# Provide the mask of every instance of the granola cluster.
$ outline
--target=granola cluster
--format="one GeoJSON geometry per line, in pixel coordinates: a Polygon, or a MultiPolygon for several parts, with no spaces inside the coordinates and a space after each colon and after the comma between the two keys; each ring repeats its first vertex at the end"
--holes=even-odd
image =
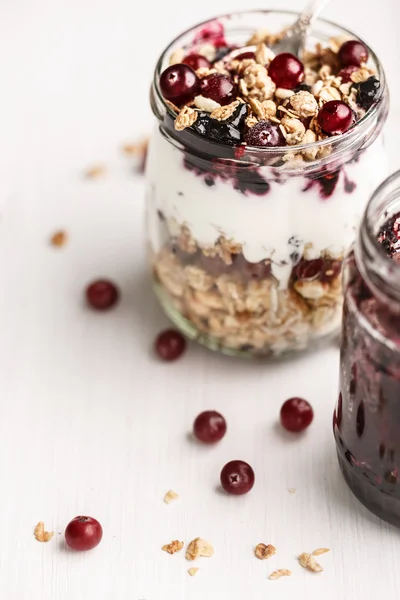
{"type": "MultiPolygon", "coordinates": [[[[286,145],[291,147],[313,143],[344,132],[366,113],[379,96],[379,83],[375,71],[368,62],[368,49],[360,42],[351,42],[366,50],[354,58],[354,64],[350,64],[343,48],[350,41],[341,37],[332,38],[327,46],[318,43],[312,51],[306,51],[301,62],[293,57],[298,64],[298,75],[294,82],[289,82],[282,74],[285,68],[284,59],[277,62],[284,54],[275,55],[274,45],[286,35],[284,31],[273,35],[263,30],[255,33],[242,48],[227,46],[221,57],[221,50],[208,43],[196,48],[182,48],[175,51],[170,57],[171,80],[173,75],[179,79],[178,67],[193,68],[193,76],[197,79],[190,82],[190,88],[172,91],[165,85],[161,87],[167,103],[176,114],[175,129],[181,131],[187,128],[193,128],[197,133],[228,144],[267,145],[248,142],[248,131],[258,123],[266,121],[279,129],[283,141],[272,145],[286,145]],[[343,130],[331,131],[321,127],[320,111],[328,103],[333,101],[344,103],[350,108],[349,114],[353,116],[343,130]],[[193,58],[193,53],[203,59],[208,66],[193,58]]],[[[312,151],[288,152],[285,160],[312,161],[325,156],[329,149],[325,147],[312,151]]]]}
{"type": "Polygon", "coordinates": [[[307,260],[310,250],[307,246],[298,265],[294,270],[287,287],[281,289],[268,261],[253,265],[244,259],[241,246],[221,236],[214,246],[200,249],[186,227],[182,227],[180,233],[172,243],[165,246],[158,254],[153,256],[153,266],[156,280],[169,301],[187,320],[200,336],[205,336],[213,346],[259,354],[269,354],[278,355],[288,350],[305,348],[311,337],[319,337],[329,334],[337,328],[341,315],[342,296],[340,270],[341,261],[327,256],[323,259],[307,260]],[[323,268],[323,274],[313,273],[319,265],[323,268]]]}

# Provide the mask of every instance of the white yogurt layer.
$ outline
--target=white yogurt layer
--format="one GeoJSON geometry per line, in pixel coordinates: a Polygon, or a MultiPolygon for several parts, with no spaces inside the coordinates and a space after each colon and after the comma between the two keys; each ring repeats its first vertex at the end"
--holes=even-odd
{"type": "Polygon", "coordinates": [[[221,235],[242,245],[244,258],[253,263],[271,258],[273,273],[283,288],[287,285],[292,268],[290,255],[295,251],[302,253],[306,244],[311,244],[316,257],[326,250],[337,256],[347,250],[354,238],[354,233],[366,205],[372,193],[387,175],[388,171],[382,136],[369,148],[362,153],[358,161],[345,166],[341,171],[336,187],[332,195],[327,198],[322,197],[319,184],[315,183],[308,191],[302,191],[311,181],[303,176],[292,177],[282,183],[271,182],[270,192],[260,197],[249,192],[244,194],[234,188],[231,181],[221,181],[217,176],[212,187],[206,185],[204,178],[185,168],[183,163],[184,155],[163,137],[157,125],[150,144],[147,166],[148,190],[148,223],[151,246],[154,252],[158,252],[166,240],[156,211],[161,211],[171,228],[174,222],[180,225],[186,225],[200,247],[213,246],[221,235]],[[351,194],[345,191],[345,177],[357,186],[351,194]],[[296,249],[289,241],[294,235],[300,243],[296,249]]]}

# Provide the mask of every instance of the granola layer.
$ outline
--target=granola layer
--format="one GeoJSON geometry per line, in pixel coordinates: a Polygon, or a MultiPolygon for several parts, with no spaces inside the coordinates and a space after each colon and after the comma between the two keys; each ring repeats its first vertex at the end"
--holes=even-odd
{"type": "Polygon", "coordinates": [[[294,268],[288,286],[280,290],[279,282],[272,274],[269,261],[253,264],[247,262],[243,257],[240,245],[223,237],[212,247],[200,249],[191,237],[187,227],[183,227],[180,233],[173,242],[165,245],[158,254],[153,255],[153,265],[155,278],[177,311],[190,322],[200,335],[208,337],[223,348],[258,354],[271,354],[278,355],[286,351],[305,348],[310,339],[325,336],[337,330],[341,316],[341,261],[327,256],[310,260],[302,256],[294,268]]]}

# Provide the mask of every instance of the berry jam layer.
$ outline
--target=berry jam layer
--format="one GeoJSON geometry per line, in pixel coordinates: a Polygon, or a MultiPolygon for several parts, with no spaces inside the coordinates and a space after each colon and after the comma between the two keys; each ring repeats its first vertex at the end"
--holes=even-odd
{"type": "MultiPolygon", "coordinates": [[[[348,286],[345,293],[340,376],[340,394],[334,416],[334,429],[341,468],[352,491],[369,509],[386,520],[400,526],[400,402],[400,312],[393,312],[393,307],[383,303],[372,292],[359,272],[353,253],[345,262],[345,278],[348,286]]],[[[379,239],[383,249],[390,257],[397,250],[393,248],[398,242],[397,232],[399,219],[395,219],[379,233],[379,239]]]]}

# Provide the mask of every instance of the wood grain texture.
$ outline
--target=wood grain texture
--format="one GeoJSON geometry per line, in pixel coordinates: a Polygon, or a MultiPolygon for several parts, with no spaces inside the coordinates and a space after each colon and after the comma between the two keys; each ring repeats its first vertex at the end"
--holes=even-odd
{"type": "MultiPolygon", "coordinates": [[[[4,0],[0,9],[0,69],[3,81],[0,122],[0,332],[0,598],[7,600],[250,600],[299,598],[304,599],[399,600],[399,532],[373,517],[356,502],[339,475],[331,429],[332,413],[337,393],[338,350],[334,347],[296,361],[272,365],[246,363],[218,356],[192,345],[184,359],[173,365],[159,364],[152,354],[152,339],[166,321],[153,297],[147,273],[143,226],[143,181],[132,174],[129,162],[118,148],[149,130],[152,120],[147,107],[147,90],[152,64],[165,42],[183,27],[214,12],[211,0],[190,8],[179,2],[170,30],[164,26],[172,7],[161,6],[155,24],[151,5],[143,5],[142,20],[129,0],[86,0],[63,2],[4,0]],[[62,532],[70,519],[80,513],[92,514],[104,525],[104,541],[95,551],[79,554],[65,550],[62,532]],[[283,435],[276,423],[281,402],[292,395],[303,395],[313,404],[317,418],[304,437],[283,435]],[[247,459],[257,472],[254,492],[243,498],[226,497],[218,489],[219,471],[228,459],[247,459]],[[218,409],[228,418],[228,436],[215,448],[202,448],[187,437],[194,418],[203,409],[218,409]],[[87,282],[98,276],[112,277],[122,289],[122,302],[109,314],[95,314],[84,307],[82,291],[87,282]],[[170,557],[160,547],[176,538],[188,542],[199,535],[214,544],[216,556],[188,564],[183,552],[170,557]],[[304,571],[296,561],[299,553],[323,546],[333,550],[319,559],[325,570],[320,576],[304,571]],[[273,543],[279,552],[267,561],[258,561],[252,552],[258,542],[273,543]],[[105,163],[109,170],[103,180],[84,181],[83,170],[95,163],[105,163]],[[32,532],[39,520],[57,533],[49,544],[38,544],[32,532]],[[63,249],[52,248],[47,240],[59,228],[67,230],[70,239],[63,249]],[[182,499],[168,506],[162,501],[169,488],[178,492],[182,499]],[[284,567],[294,575],[270,582],[269,573],[284,567]],[[187,570],[193,566],[201,567],[195,578],[187,570]]],[[[394,72],[393,45],[387,43],[397,17],[397,3],[386,0],[380,3],[381,29],[377,33],[373,17],[359,24],[366,38],[379,34],[375,47],[388,58],[388,71],[394,72]]],[[[331,5],[328,15],[354,26],[358,9],[341,0],[331,5]]],[[[397,147],[400,103],[394,96],[394,110],[388,131],[389,148],[397,147]]],[[[240,1],[224,1],[217,9],[240,8],[240,1]]]]}

